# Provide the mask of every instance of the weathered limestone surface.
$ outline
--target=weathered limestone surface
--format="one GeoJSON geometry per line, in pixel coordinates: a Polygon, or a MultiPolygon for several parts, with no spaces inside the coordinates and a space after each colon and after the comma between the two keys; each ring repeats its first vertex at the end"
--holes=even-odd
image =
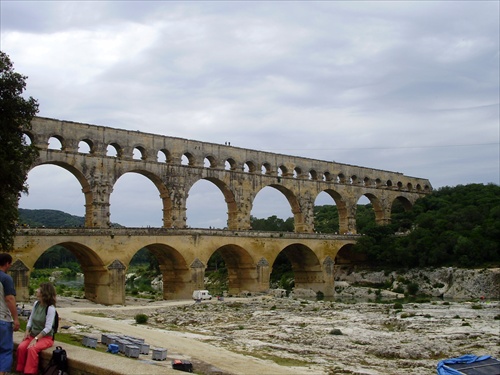
{"type": "MultiPolygon", "coordinates": [[[[85,335],[94,334],[97,338],[102,330],[120,333],[134,329],[134,335],[142,335],[136,331],[142,328],[149,341],[194,360],[202,360],[217,367],[204,374],[256,374],[255,359],[267,361],[269,373],[279,373],[270,364],[279,363],[292,374],[318,374],[399,375],[404,374],[425,375],[434,373],[439,360],[466,354],[499,356],[498,343],[498,330],[500,315],[500,302],[488,299],[483,302],[438,301],[430,303],[404,303],[402,309],[395,309],[393,304],[319,301],[264,296],[244,298],[228,298],[224,300],[198,303],[154,302],[149,304],[139,301],[125,307],[87,309],[88,315],[72,314],[73,325],[85,335]],[[145,313],[149,316],[148,326],[135,324],[134,317],[136,313],[145,313]],[[242,356],[240,362],[229,356],[227,350],[242,356]],[[85,320],[84,326],[75,324],[85,320]]],[[[75,307],[82,303],[76,300],[75,307]]],[[[268,373],[265,369],[257,373],[268,373]]]]}
{"type": "MultiPolygon", "coordinates": [[[[388,285],[390,289],[405,288],[408,281],[418,285],[418,292],[426,295],[448,299],[478,299],[482,297],[489,299],[500,299],[500,268],[480,269],[464,269],[452,267],[439,268],[415,269],[406,271],[394,272],[362,270],[354,270],[347,268],[339,268],[336,272],[336,282],[335,286],[336,296],[364,298],[369,297],[366,288],[357,288],[352,286],[368,286],[377,284],[388,285]]],[[[373,293],[370,298],[375,298],[373,293]]],[[[377,288],[371,288],[373,292],[377,288]]]]}

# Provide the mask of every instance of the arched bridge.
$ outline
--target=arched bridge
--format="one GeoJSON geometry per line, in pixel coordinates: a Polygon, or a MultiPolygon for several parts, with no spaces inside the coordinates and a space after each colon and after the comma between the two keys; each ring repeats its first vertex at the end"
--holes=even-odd
{"type": "Polygon", "coordinates": [[[85,199],[85,227],[70,229],[21,229],[16,236],[14,255],[17,263],[11,268],[22,294],[26,294],[29,273],[38,257],[51,246],[62,245],[78,257],[85,274],[85,293],[87,298],[106,304],[123,303],[125,271],[132,257],[139,249],[146,247],[158,258],[163,276],[165,298],[188,298],[192,290],[202,288],[204,270],[211,255],[219,250],[229,268],[230,293],[246,290],[253,292],[268,290],[272,265],[278,254],[284,251],[294,268],[296,286],[321,291],[327,296],[333,295],[333,263],[340,249],[355,243],[357,201],[364,195],[373,205],[377,224],[389,223],[393,201],[400,200],[407,209],[420,197],[432,191],[429,180],[406,176],[400,173],[311,159],[165,136],[38,117],[33,120],[31,129],[25,133],[40,150],[40,156],[33,167],[45,164],[57,165],[71,172],[80,183],[85,199]],[[160,194],[163,216],[163,228],[134,229],[110,228],[110,198],[115,182],[126,173],[139,173],[153,182],[160,194]],[[186,202],[190,188],[201,179],[208,180],[220,189],[227,205],[227,231],[188,229],[186,225],[186,202]],[[295,233],[266,233],[250,231],[250,214],[256,194],[265,187],[271,187],[282,193],[289,203],[295,224],[295,233]],[[314,233],[314,200],[323,191],[334,199],[339,212],[340,236],[314,233]],[[59,139],[62,148],[56,150],[48,148],[50,138],[59,139]]]}

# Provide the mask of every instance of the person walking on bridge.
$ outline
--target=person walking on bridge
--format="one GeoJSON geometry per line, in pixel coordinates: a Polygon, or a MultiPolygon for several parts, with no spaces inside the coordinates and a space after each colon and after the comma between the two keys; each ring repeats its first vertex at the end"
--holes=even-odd
{"type": "Polygon", "coordinates": [[[19,322],[15,297],[16,293],[12,277],[6,273],[10,268],[12,264],[12,256],[7,253],[1,253],[0,256],[0,375],[4,375],[11,370],[13,359],[13,332],[19,330],[20,323],[19,322]]]}

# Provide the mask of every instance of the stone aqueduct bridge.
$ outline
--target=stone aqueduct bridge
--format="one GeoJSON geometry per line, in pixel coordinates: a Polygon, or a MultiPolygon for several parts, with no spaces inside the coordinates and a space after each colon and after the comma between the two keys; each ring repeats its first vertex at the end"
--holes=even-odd
{"type": "Polygon", "coordinates": [[[284,252],[293,265],[296,287],[321,291],[327,296],[333,295],[334,277],[334,264],[342,258],[341,254],[356,242],[356,206],[360,197],[366,196],[373,205],[377,224],[389,223],[392,205],[398,199],[408,210],[418,198],[432,191],[429,180],[406,176],[400,173],[210,143],[79,123],[36,117],[26,134],[40,150],[40,156],[33,167],[46,164],[57,165],[72,173],[81,185],[85,200],[85,227],[67,229],[20,229],[16,235],[13,255],[16,261],[11,270],[16,283],[19,300],[27,300],[29,274],[38,258],[51,246],[63,245],[78,258],[85,276],[85,297],[103,304],[123,304],[125,300],[125,272],[134,254],[143,247],[148,248],[158,260],[163,277],[163,298],[189,298],[193,289],[203,289],[205,268],[211,255],[218,250],[223,257],[229,272],[229,292],[234,294],[242,291],[261,292],[268,290],[272,265],[280,252],[284,252]],[[140,173],[157,187],[162,204],[163,228],[110,228],[110,198],[115,182],[126,173],[140,173]],[[186,202],[190,188],[201,179],[208,180],[220,189],[227,205],[227,230],[191,229],[186,227],[186,202]],[[282,193],[288,200],[295,224],[295,233],[258,232],[250,230],[250,215],[255,196],[265,187],[272,187],[282,193]],[[315,234],[313,210],[315,199],[322,192],[330,194],[339,211],[340,235],[315,234]],[[48,148],[50,138],[59,139],[62,147],[57,150],[48,148]],[[83,142],[89,152],[81,152],[83,142]],[[109,156],[110,147],[115,151],[109,156]]]}

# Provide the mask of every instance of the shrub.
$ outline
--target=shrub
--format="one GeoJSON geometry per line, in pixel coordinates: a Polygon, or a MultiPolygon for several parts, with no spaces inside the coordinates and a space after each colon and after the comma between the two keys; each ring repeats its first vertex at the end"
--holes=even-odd
{"type": "Polygon", "coordinates": [[[144,314],[139,314],[135,315],[135,320],[137,324],[146,324],[148,320],[148,316],[144,314]]]}
{"type": "Polygon", "coordinates": [[[396,302],[395,304],[394,302],[393,308],[397,310],[402,310],[403,308],[403,307],[402,303],[398,302],[396,302]]]}
{"type": "Polygon", "coordinates": [[[401,294],[404,294],[404,290],[402,286],[397,286],[394,290],[393,288],[393,292],[401,294]]]}
{"type": "Polygon", "coordinates": [[[416,294],[419,289],[419,285],[416,283],[412,283],[414,282],[407,284],[407,290],[410,295],[416,295],[416,294]]]}

